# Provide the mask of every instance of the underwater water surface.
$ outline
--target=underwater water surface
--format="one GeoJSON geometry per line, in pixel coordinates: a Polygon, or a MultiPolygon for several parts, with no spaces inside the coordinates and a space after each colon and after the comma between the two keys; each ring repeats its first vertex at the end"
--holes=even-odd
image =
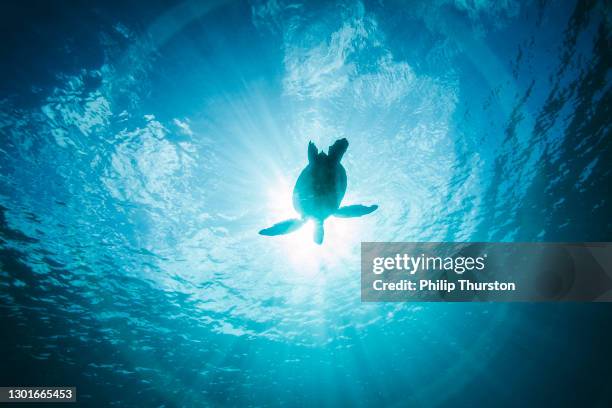
{"type": "Polygon", "coordinates": [[[66,5],[58,2],[3,3],[0,81],[0,197],[1,245],[0,306],[2,327],[0,385],[76,385],[79,401],[92,406],[469,406],[605,404],[612,400],[609,371],[612,310],[605,304],[492,304],[364,303],[360,301],[360,242],[365,241],[610,241],[612,231],[610,105],[610,10],[608,2],[489,1],[269,2],[133,2],[66,5]],[[351,143],[342,162],[349,176],[345,203],[379,204],[379,210],[363,218],[327,220],[324,245],[313,244],[310,224],[290,236],[262,237],[256,231],[295,214],[290,197],[296,178],[307,162],[308,141],[324,149],[343,136],[351,143]]]}

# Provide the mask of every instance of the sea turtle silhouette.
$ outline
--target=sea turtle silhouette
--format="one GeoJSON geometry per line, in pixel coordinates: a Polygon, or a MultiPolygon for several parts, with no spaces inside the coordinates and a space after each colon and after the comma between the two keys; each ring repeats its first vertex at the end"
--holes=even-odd
{"type": "Polygon", "coordinates": [[[301,173],[298,178],[293,191],[293,206],[302,217],[298,219],[288,219],[258,232],[262,235],[273,236],[287,234],[297,230],[311,218],[315,223],[314,241],[318,244],[323,243],[324,233],[324,220],[330,216],[345,218],[358,217],[371,213],[377,209],[378,205],[365,206],[357,204],[339,207],[346,191],[347,183],[346,171],[340,162],[348,147],[348,141],[344,138],[336,141],[328,150],[327,155],[324,151],[319,152],[314,143],[309,142],[308,149],[308,164],[301,173]]]}

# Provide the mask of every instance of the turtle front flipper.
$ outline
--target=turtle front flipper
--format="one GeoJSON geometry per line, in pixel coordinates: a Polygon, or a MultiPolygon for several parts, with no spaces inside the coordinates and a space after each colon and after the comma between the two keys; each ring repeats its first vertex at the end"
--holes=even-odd
{"type": "Polygon", "coordinates": [[[333,215],[336,217],[345,218],[360,217],[371,213],[377,209],[378,205],[367,206],[361,205],[351,205],[345,206],[339,208],[333,215]]]}
{"type": "Polygon", "coordinates": [[[303,225],[305,221],[302,219],[289,219],[278,223],[268,228],[263,229],[259,231],[260,235],[270,236],[274,236],[287,234],[295,231],[303,225]]]}

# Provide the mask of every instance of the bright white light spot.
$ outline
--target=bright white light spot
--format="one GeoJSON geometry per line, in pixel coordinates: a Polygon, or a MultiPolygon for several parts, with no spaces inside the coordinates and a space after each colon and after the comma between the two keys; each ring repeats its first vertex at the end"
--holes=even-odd
{"type": "MultiPolygon", "coordinates": [[[[324,241],[322,245],[318,245],[313,241],[314,229],[314,222],[310,220],[298,230],[289,234],[273,238],[281,247],[291,268],[287,271],[289,275],[297,273],[303,277],[323,277],[319,272],[323,267],[332,270],[353,255],[359,241],[361,223],[356,219],[336,218],[332,216],[326,219],[324,223],[324,241]]],[[[293,186],[285,180],[278,180],[274,188],[268,191],[269,225],[291,218],[302,218],[293,207],[292,200],[292,194],[293,186]]]]}

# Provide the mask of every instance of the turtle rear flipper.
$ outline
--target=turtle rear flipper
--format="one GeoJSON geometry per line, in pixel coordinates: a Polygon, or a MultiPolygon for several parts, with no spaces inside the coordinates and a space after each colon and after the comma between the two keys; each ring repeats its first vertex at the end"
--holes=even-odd
{"type": "Polygon", "coordinates": [[[310,140],[308,147],[308,157],[309,163],[313,163],[315,162],[318,155],[318,150],[315,144],[311,141],[310,140]]]}
{"type": "Polygon", "coordinates": [[[339,208],[333,215],[336,217],[345,218],[360,217],[367,214],[371,213],[377,209],[378,205],[367,206],[361,205],[350,205],[348,206],[344,206],[339,208]]]}
{"type": "Polygon", "coordinates": [[[347,140],[344,138],[336,141],[333,145],[329,147],[328,151],[328,155],[331,160],[335,162],[340,162],[349,145],[347,140]]]}
{"type": "Polygon", "coordinates": [[[263,229],[259,231],[260,235],[270,236],[274,236],[287,234],[295,231],[303,225],[305,221],[302,219],[289,219],[278,223],[268,228],[263,229]]]}

